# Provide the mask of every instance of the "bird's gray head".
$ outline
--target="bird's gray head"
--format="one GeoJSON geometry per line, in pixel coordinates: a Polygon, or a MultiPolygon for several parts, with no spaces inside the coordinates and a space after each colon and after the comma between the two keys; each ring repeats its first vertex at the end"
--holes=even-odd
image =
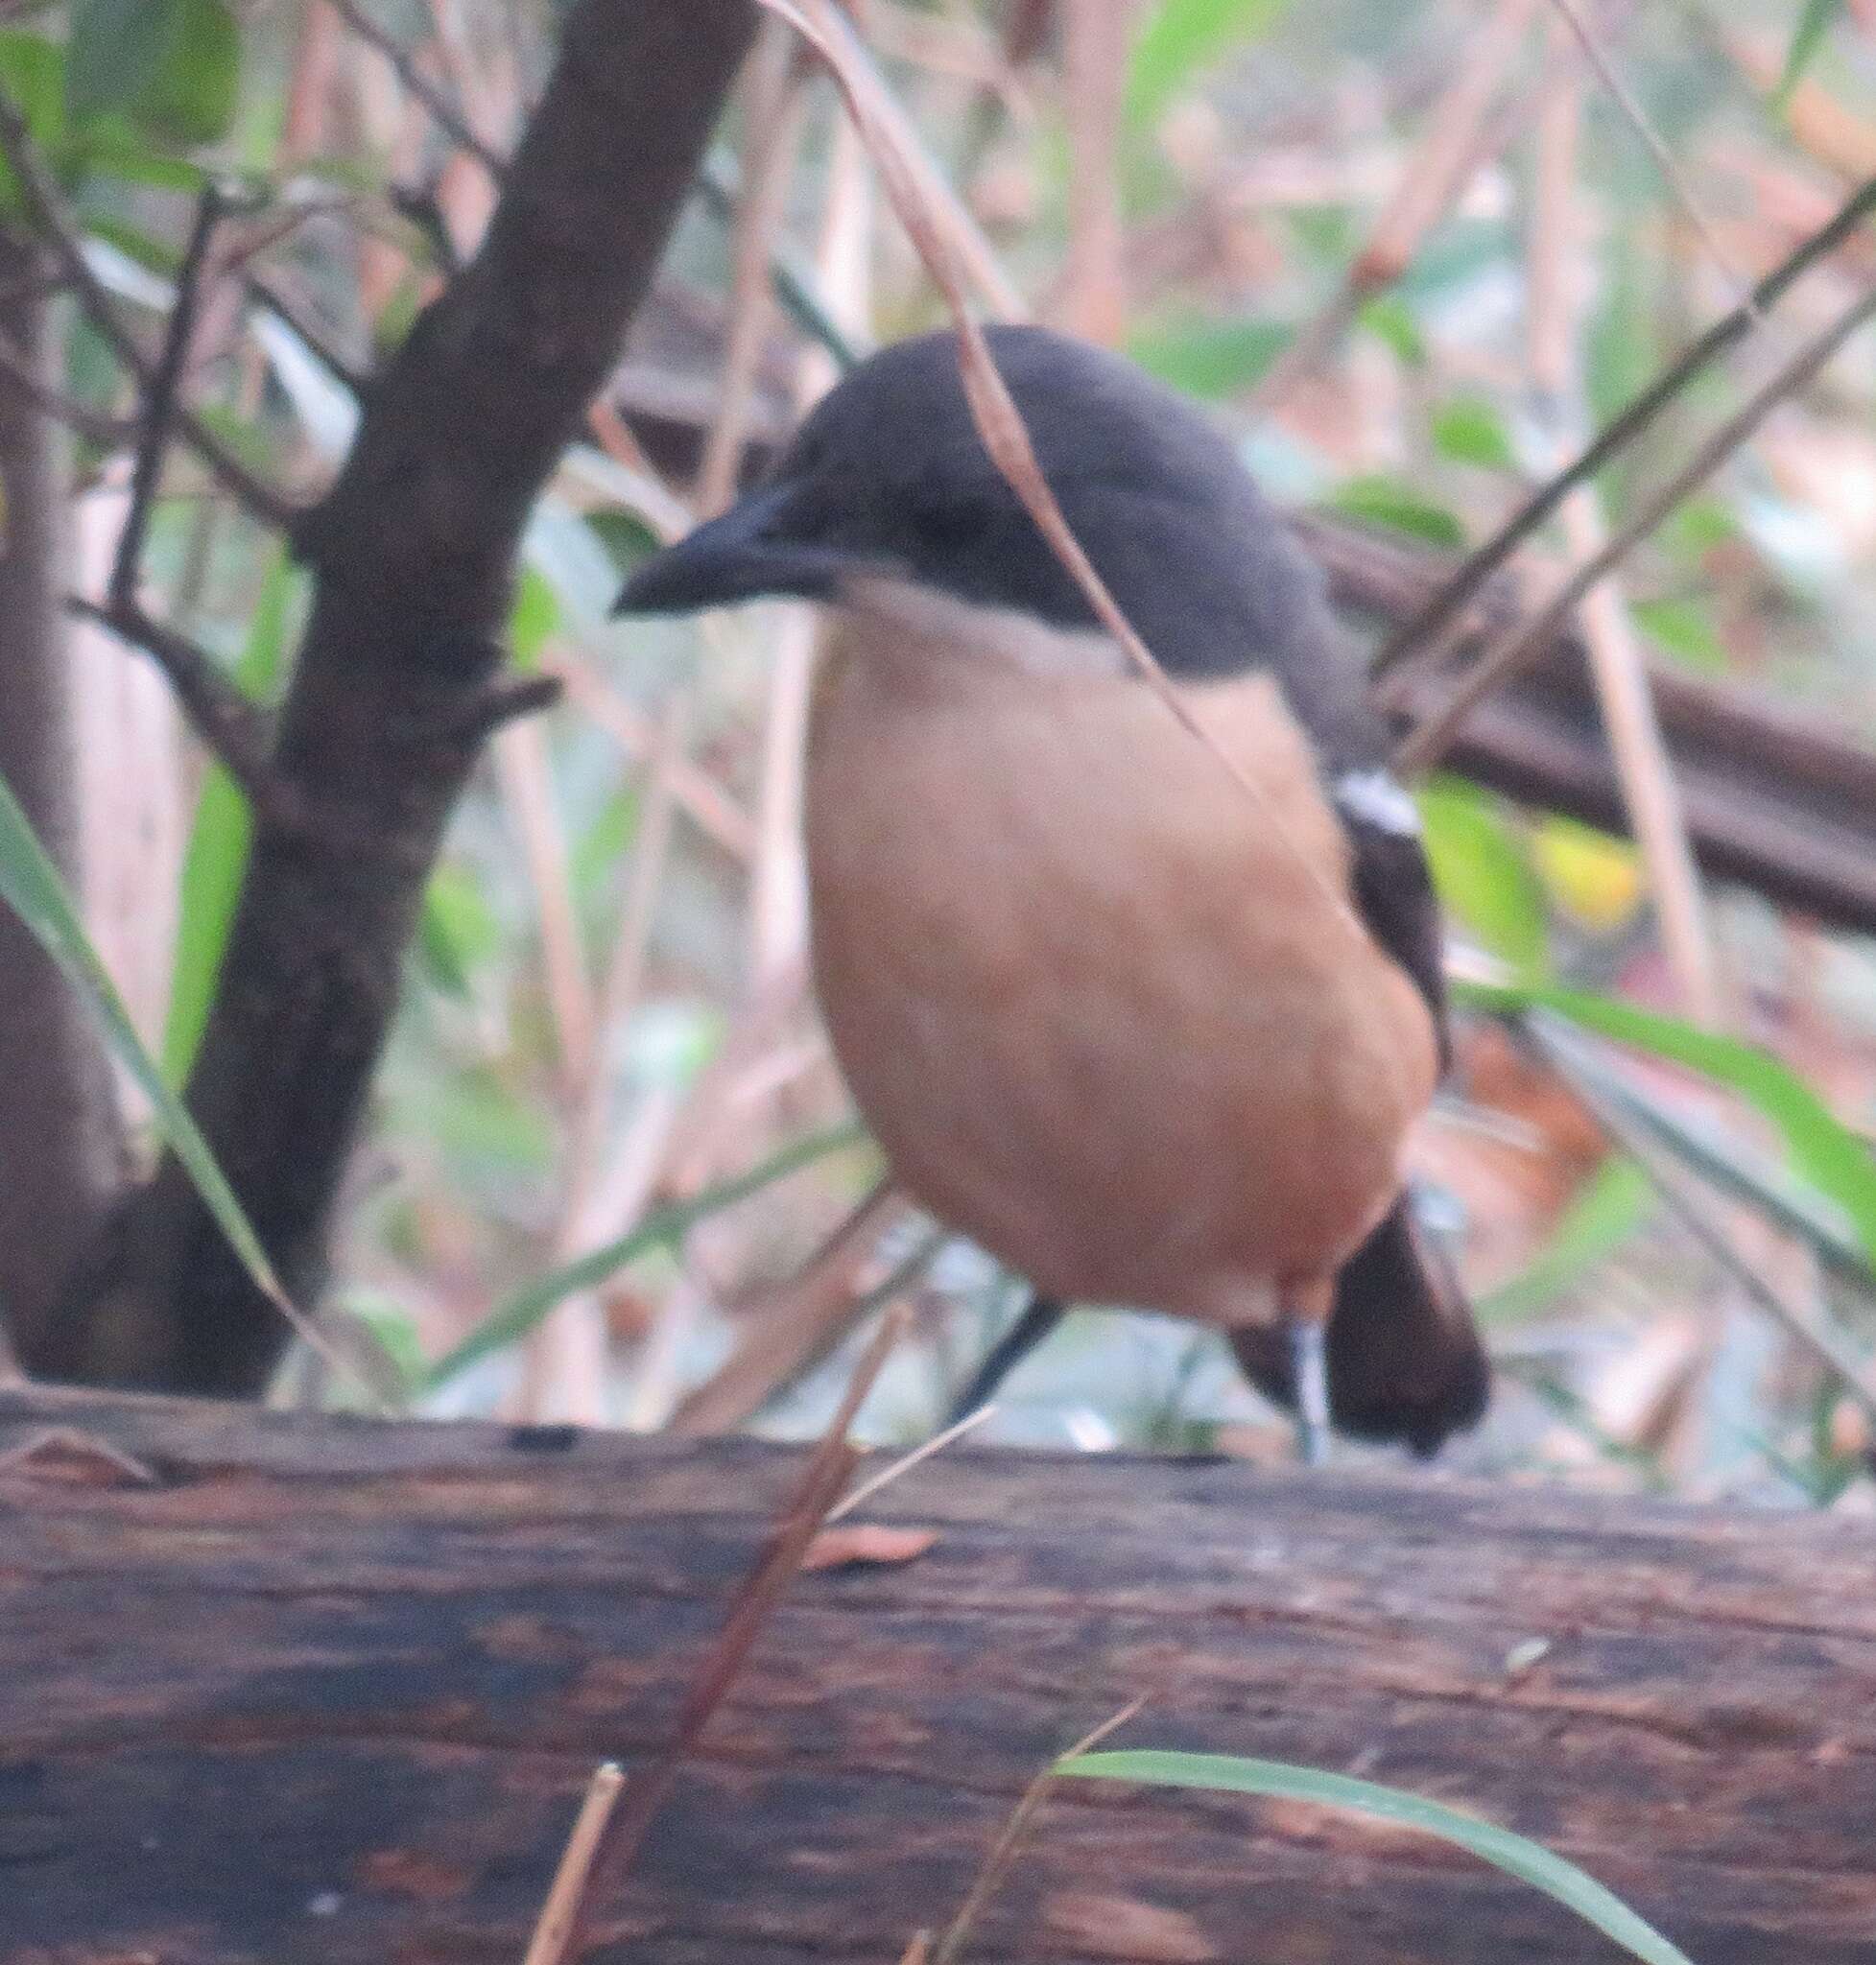
{"type": "MultiPolygon", "coordinates": [[[[942,331],[891,345],[858,367],[809,414],[761,487],[636,570],[619,601],[621,612],[677,613],[767,596],[793,596],[839,605],[889,583],[1062,631],[1096,627],[1089,604],[988,456],[972,422],[960,375],[956,336],[942,331]]],[[[1036,327],[990,327],[989,345],[1066,519],[1125,612],[1169,672],[1190,675],[1227,675],[1263,661],[1281,666],[1285,647],[1320,640],[1326,627],[1318,582],[1224,439],[1184,400],[1118,356],[1036,327]]]]}

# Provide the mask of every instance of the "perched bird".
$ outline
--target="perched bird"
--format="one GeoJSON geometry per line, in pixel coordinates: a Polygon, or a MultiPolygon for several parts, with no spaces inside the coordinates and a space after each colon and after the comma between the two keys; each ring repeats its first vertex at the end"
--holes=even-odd
{"type": "Polygon", "coordinates": [[[1401,1155],[1446,1059],[1439,926],[1412,801],[1387,771],[1388,737],[1314,573],[1221,435],[1182,399],[1115,355],[1034,327],[1000,326],[987,341],[1061,510],[1114,598],[1234,773],[1130,667],[985,451],[968,411],[950,332],[891,345],[853,370],[808,415],[763,485],[633,573],[620,611],[663,614],[777,595],[817,602],[829,616],[810,716],[805,817],[814,974],[833,1046],[857,1102],[905,1190],[1029,1280],[1034,1297],[962,1402],[972,1405],[1079,1300],[1144,1307],[1223,1329],[1254,1384],[1298,1411],[1306,1458],[1319,1457],[1329,1427],[1430,1452],[1483,1411],[1488,1373],[1467,1306],[1414,1223],[1401,1155]]]}

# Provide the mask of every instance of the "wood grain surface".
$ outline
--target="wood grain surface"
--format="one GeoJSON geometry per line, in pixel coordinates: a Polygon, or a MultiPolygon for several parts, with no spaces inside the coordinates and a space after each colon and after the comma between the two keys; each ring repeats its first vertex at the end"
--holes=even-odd
{"type": "MultiPolygon", "coordinates": [[[[1116,1743],[1273,1755],[1400,1785],[1527,1832],[1587,1867],[1705,1965],[1871,1965],[1876,1940],[1876,1574],[1866,1524],[1809,1515],[1721,1513],[1402,1477],[1271,1475],[1223,1461],[1033,1456],[959,1451],[920,1467],[859,1517],[937,1531],[915,1561],[824,1570],[796,1578],[607,1915],[598,1959],[674,1965],[899,1959],[914,1929],[947,1922],[1022,1786],[1061,1746],[1141,1691],[1153,1700],[1116,1743]]],[[[799,1466],[798,1453],[759,1444],[338,1420],[176,1402],[19,1391],[0,1394],[0,1951],[3,1965],[465,1965],[516,1960],[594,1762],[642,1763],[666,1735],[687,1679],[799,1466]]],[[[1261,1961],[1261,1965],[1580,1965],[1620,1954],[1554,1904],[1424,1837],[1300,1806],[1064,1783],[978,1930],[973,1958],[1058,1961],[1261,1961]]]]}

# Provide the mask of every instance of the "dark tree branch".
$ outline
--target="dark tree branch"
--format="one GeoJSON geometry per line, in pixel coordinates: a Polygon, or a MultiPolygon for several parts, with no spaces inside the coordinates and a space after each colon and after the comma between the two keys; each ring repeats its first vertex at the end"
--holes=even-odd
{"type": "Polygon", "coordinates": [[[244,289],[256,308],[270,314],[299,339],[330,376],[355,399],[362,398],[368,378],[340,354],[319,327],[266,275],[250,272],[243,275],[244,289]]]}
{"type": "MultiPolygon", "coordinates": [[[[1876,754],[1834,729],[1802,720],[1734,687],[1700,681],[1670,666],[1654,664],[1650,678],[1682,795],[1693,847],[1704,872],[1749,887],[1776,903],[1853,932],[1876,935],[1876,754]]],[[[1627,826],[1626,809],[1580,639],[1566,627],[1529,671],[1473,710],[1455,737],[1448,760],[1455,769],[1506,795],[1619,833],[1627,826]]],[[[1442,589],[1452,571],[1449,556],[1330,514],[1294,517],[1300,542],[1326,570],[1339,604],[1385,627],[1411,618],[1442,589]]],[[[1501,574],[1477,596],[1484,637],[1503,634],[1528,612],[1513,580],[1501,574]]],[[[1408,688],[1398,708],[1407,719],[1434,707],[1445,683],[1414,667],[1401,675],[1408,688]]]]}
{"type": "Polygon", "coordinates": [[[541,674],[491,684],[477,697],[469,699],[450,726],[451,732],[462,741],[477,745],[512,721],[549,709],[559,701],[565,690],[560,676],[541,674]]]}
{"type": "Polygon", "coordinates": [[[1811,267],[1843,244],[1876,208],[1876,178],[1864,182],[1826,224],[1804,241],[1754,287],[1746,300],[1709,328],[1621,412],[1577,459],[1539,488],[1501,530],[1467,557],[1445,588],[1391,634],[1375,660],[1375,673],[1385,674],[1412,655],[1432,653],[1432,644],[1450,627],[1512,554],[1555,513],[1572,490],[1592,479],[1643,434],[1693,381],[1744,337],[1811,267]]]}
{"type": "MultiPolygon", "coordinates": [[[[59,191],[37,155],[22,117],[0,93],[0,152],[17,178],[28,216],[55,257],[64,284],[75,293],[87,317],[148,397],[154,384],[154,367],[119,317],[113,300],[85,259],[78,228],[59,191]]],[[[181,406],[176,411],[176,427],[220,485],[254,518],[278,530],[290,527],[299,511],[296,504],[247,467],[194,413],[181,406]]]]}
{"type": "Polygon", "coordinates": [[[160,478],[169,435],[178,408],[178,394],[198,315],[203,270],[210,241],[223,210],[221,194],[211,179],[203,188],[175,284],[175,300],[166,324],[165,336],[141,403],[141,434],[132,475],[130,507],[120,537],[108,587],[109,604],[114,613],[129,620],[136,611],[141,559],[160,478]]]}
{"type": "Polygon", "coordinates": [[[270,764],[271,725],[268,717],[232,683],[212,657],[186,638],[153,619],[140,607],[133,595],[100,604],[74,595],[66,603],[71,613],[99,624],[152,657],[163,673],[188,722],[213,755],[223,764],[257,811],[269,813],[283,821],[291,817],[291,802],[270,764]]]}
{"type": "MultiPolygon", "coordinates": [[[[569,12],[558,67],[505,176],[503,194],[476,256],[422,317],[369,391],[354,448],[325,501],[296,527],[296,543],[317,577],[313,604],[270,766],[312,823],[290,826],[261,812],[214,1006],[187,1089],[191,1107],[290,1291],[302,1303],[316,1295],[324,1268],[328,1218],[399,991],[403,955],[443,829],[493,718],[539,705],[539,683],[505,695],[496,675],[514,556],[533,502],[609,371],[693,180],[722,100],[754,32],[749,0],[582,0],[569,12]]],[[[262,1387],[278,1357],[282,1333],[176,1167],[167,1164],[126,1221],[110,1287],[60,1321],[60,1353],[43,1371],[242,1395],[262,1387]]]]}
{"type": "Polygon", "coordinates": [[[429,252],[435,270],[447,278],[454,278],[462,270],[463,261],[433,185],[398,185],[392,188],[388,196],[392,209],[416,230],[429,252]]]}

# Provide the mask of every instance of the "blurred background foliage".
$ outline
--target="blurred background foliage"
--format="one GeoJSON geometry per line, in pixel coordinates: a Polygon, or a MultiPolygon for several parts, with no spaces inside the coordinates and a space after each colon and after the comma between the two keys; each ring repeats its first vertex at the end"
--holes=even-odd
{"type": "MultiPolygon", "coordinates": [[[[936,321],[940,309],[821,79],[762,39],[711,166],[607,393],[534,515],[510,623],[514,660],[564,679],[560,707],[498,734],[437,868],[344,1212],[330,1313],[340,1347],[388,1399],[438,1411],[804,1432],[823,1418],[857,1330],[845,1307],[910,1294],[918,1318],[866,1417],[878,1437],[921,1438],[1014,1305],[1010,1280],[872,1190],[877,1161],[854,1129],[806,996],[795,805],[808,629],[779,606],[693,625],[611,624],[606,607],[634,557],[723,499],[850,352],[936,321]]],[[[1864,0],[1681,0],[1654,7],[1362,0],[865,0],[852,13],[986,254],[1039,316],[1109,340],[1215,410],[1274,495],[1445,550],[1470,545],[1876,166],[1876,9],[1864,0]],[[1470,87],[1484,105],[1442,196],[1428,191],[1470,87]],[[1623,102],[1567,29],[1583,19],[1623,102]]],[[[1463,1011],[1457,1071],[1423,1142],[1433,1219],[1460,1254],[1504,1370],[1491,1422],[1452,1456],[1470,1470],[1847,1506],[1865,1505],[1876,1189],[1864,1138],[1876,1087],[1876,974],[1867,946],[1717,886],[1703,909],[1718,1006],[1692,1004],[1634,847],[1439,772],[1419,793],[1456,941],[1498,964],[1463,1011]]],[[[360,381],[474,245],[494,195],[484,161],[511,147],[553,57],[558,8],[521,0],[78,0],[4,9],[0,83],[78,215],[88,264],[137,331],[156,335],[208,175],[237,201],[213,249],[186,388],[203,421],[272,482],[315,496],[350,439],[360,381]]],[[[1618,620],[1657,664],[1745,689],[1863,741],[1875,736],[1876,339],[1864,335],[1625,566],[1618,620]]],[[[83,909],[95,947],[171,1089],[182,1084],[211,997],[249,837],[243,794],[194,745],[141,658],[81,623],[83,909]]],[[[1154,1320],[1087,1314],[1012,1380],[991,1435],[1087,1449],[1144,1444],[1282,1456],[1288,1436],[1207,1339],[1154,1320]]],[[[221,497],[185,456],[167,472],[146,557],[149,610],[206,647],[256,703],[278,699],[307,600],[279,537],[221,497]]],[[[74,440],[74,583],[99,592],[126,509],[132,396],[111,350],[77,310],[60,330],[74,440]]],[[[1617,526],[1645,486],[1876,266],[1865,235],[1603,476],[1589,524],[1617,526]]],[[[304,1355],[280,1397],[356,1397],[304,1355]]]]}

